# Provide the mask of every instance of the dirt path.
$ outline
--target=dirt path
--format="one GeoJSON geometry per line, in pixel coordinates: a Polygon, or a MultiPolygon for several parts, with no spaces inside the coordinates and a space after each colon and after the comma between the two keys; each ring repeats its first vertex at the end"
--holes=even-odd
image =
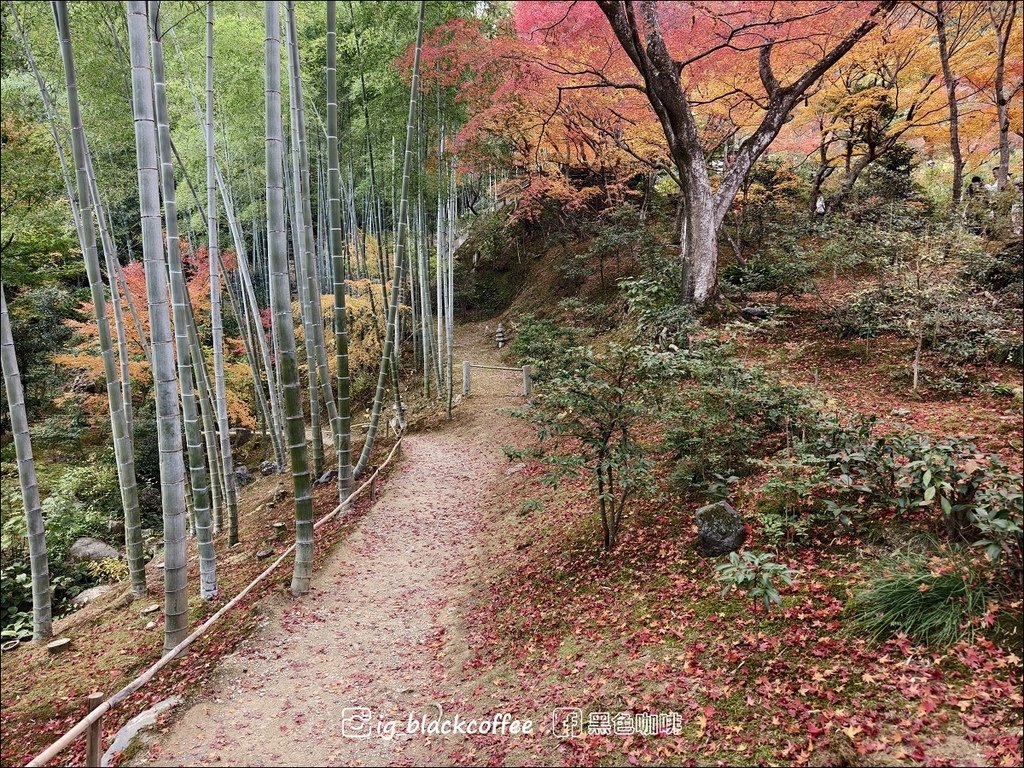
{"type": "MultiPolygon", "coordinates": [[[[502,475],[508,463],[500,450],[511,430],[522,429],[499,410],[517,403],[522,380],[513,373],[491,373],[474,382],[473,396],[458,406],[456,420],[438,430],[406,437],[402,460],[379,500],[314,576],[311,593],[298,601],[282,597],[270,601],[266,625],[219,666],[207,695],[181,713],[138,764],[165,765],[384,765],[427,761],[431,740],[403,735],[409,715],[436,717],[438,701],[449,709],[464,700],[438,657],[456,658],[465,646],[460,627],[474,548],[481,535],[489,489],[502,475]],[[371,722],[397,720],[397,737],[348,738],[342,735],[343,716],[356,714],[350,727],[358,730],[362,715],[345,709],[367,707],[371,722]]],[[[458,360],[500,364],[482,325],[461,329],[458,360]]]]}

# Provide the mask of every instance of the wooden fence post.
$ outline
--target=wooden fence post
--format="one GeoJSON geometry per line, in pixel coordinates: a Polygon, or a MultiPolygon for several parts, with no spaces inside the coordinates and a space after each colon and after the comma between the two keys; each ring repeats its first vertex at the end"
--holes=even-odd
{"type": "Polygon", "coordinates": [[[522,369],[523,375],[523,389],[524,397],[528,399],[532,396],[532,380],[530,366],[525,364],[522,369]]]}
{"type": "Polygon", "coordinates": [[[463,379],[462,394],[464,398],[470,394],[471,377],[471,365],[469,361],[463,361],[463,379]]]}
{"type": "MultiPolygon", "coordinates": [[[[102,745],[102,715],[88,726],[86,737],[86,765],[90,768],[99,768],[101,763],[102,745]]],[[[88,695],[88,711],[91,712],[105,700],[103,693],[95,692],[88,695]]]]}

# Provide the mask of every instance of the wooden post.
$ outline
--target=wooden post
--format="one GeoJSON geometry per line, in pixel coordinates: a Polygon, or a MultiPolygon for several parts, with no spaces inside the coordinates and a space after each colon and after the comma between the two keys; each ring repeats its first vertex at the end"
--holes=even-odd
{"type": "Polygon", "coordinates": [[[524,365],[522,369],[523,375],[523,392],[525,398],[530,398],[532,395],[532,381],[530,367],[529,365],[524,365]]]}
{"type": "Polygon", "coordinates": [[[462,394],[464,398],[470,394],[471,371],[471,365],[469,361],[463,361],[463,381],[462,394]]]}
{"type": "MultiPolygon", "coordinates": [[[[90,768],[99,768],[101,763],[102,745],[102,715],[88,726],[86,737],[86,765],[90,768]]],[[[103,702],[105,697],[102,693],[96,692],[87,695],[88,711],[91,712],[103,702]]]]}

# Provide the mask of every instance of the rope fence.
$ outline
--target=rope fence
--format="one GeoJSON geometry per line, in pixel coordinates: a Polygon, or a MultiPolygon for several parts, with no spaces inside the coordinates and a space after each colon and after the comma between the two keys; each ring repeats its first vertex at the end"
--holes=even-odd
{"type": "MultiPolygon", "coordinates": [[[[99,756],[102,751],[100,742],[102,730],[100,721],[104,714],[149,682],[161,669],[184,652],[194,641],[203,635],[229,610],[236,605],[283,562],[295,550],[294,542],[271,564],[230,601],[222,607],[179,644],[164,655],[145,671],[124,687],[101,703],[97,701],[102,694],[92,693],[88,699],[92,710],[60,738],[28,763],[29,767],[46,765],[62,751],[72,744],[77,737],[87,732],[87,766],[99,766],[99,756]]],[[[365,482],[332,510],[314,524],[315,531],[331,520],[367,488],[375,489],[377,477],[400,452],[403,435],[398,440],[385,460],[365,482]]]]}

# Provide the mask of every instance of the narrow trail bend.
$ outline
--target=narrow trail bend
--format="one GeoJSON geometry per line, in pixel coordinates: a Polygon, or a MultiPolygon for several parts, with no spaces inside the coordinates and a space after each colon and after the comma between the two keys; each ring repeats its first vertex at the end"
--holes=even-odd
{"type": "MultiPolygon", "coordinates": [[[[429,762],[429,741],[401,734],[408,715],[437,713],[437,705],[465,700],[438,660],[441,647],[449,657],[465,648],[460,618],[466,605],[473,552],[482,537],[490,488],[502,477],[507,462],[500,448],[521,425],[501,410],[521,402],[521,376],[486,371],[470,398],[458,405],[453,422],[433,431],[406,436],[401,461],[377,502],[314,575],[311,593],[298,600],[276,596],[262,606],[270,615],[264,626],[221,663],[204,695],[180,712],[162,735],[136,759],[140,765],[386,765],[429,762]],[[341,731],[344,708],[365,706],[377,718],[400,720],[396,738],[345,738],[341,731]]],[[[500,365],[490,327],[474,325],[461,328],[455,367],[456,393],[460,391],[461,359],[500,365]]]]}

